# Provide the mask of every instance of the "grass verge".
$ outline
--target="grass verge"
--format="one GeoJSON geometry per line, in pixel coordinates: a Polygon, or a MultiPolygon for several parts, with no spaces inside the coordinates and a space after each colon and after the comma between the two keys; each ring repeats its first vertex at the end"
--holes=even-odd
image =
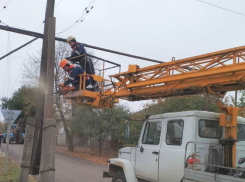
{"type": "MultiPolygon", "coordinates": [[[[5,159],[4,157],[0,157],[0,182],[18,182],[19,180],[20,170],[21,170],[19,165],[10,159],[9,160],[8,170],[6,174],[4,174],[4,165],[5,159]]],[[[31,178],[29,178],[28,182],[36,182],[36,180],[31,178]]]]}

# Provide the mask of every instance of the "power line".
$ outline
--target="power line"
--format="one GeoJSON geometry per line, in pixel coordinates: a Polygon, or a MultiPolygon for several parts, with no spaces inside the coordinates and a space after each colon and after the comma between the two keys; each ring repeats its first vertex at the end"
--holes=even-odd
{"type": "Polygon", "coordinates": [[[56,9],[58,7],[63,0],[58,1],[60,2],[53,8],[56,9]]]}
{"type": "Polygon", "coordinates": [[[26,60],[27,55],[30,49],[32,44],[30,44],[24,58],[23,57],[23,61],[18,72],[17,76],[13,85],[13,89],[19,77],[20,72],[26,60]]]}
{"type": "MultiPolygon", "coordinates": [[[[21,65],[16,78],[13,84],[12,89],[14,88],[17,81],[19,77],[20,72],[26,60],[27,55],[30,49],[32,44],[30,44],[28,48],[24,58],[23,57],[23,61],[21,65]]],[[[42,26],[45,22],[44,20],[39,26],[36,31],[38,31],[42,26]]],[[[55,9],[60,5],[63,0],[60,0],[58,4],[56,5],[54,9],[55,9]]],[[[0,23],[4,24],[4,25],[8,26],[8,25],[2,22],[1,21],[0,19],[0,23]]],[[[7,5],[11,0],[7,1],[9,2],[5,5],[5,9],[7,5]]],[[[7,74],[6,75],[7,77],[7,74]]],[[[6,80],[5,81],[6,83],[6,80]]]]}
{"type": "Polygon", "coordinates": [[[3,10],[7,8],[7,6],[11,0],[10,0],[7,2],[8,3],[4,5],[6,6],[3,6],[2,10],[0,12],[1,14],[3,10]]]}
{"type": "Polygon", "coordinates": [[[225,10],[233,13],[234,13],[244,16],[245,16],[245,14],[241,13],[228,9],[215,5],[204,1],[199,0],[195,0],[209,5],[225,10]]]}
{"type": "Polygon", "coordinates": [[[3,25],[9,26],[3,22],[0,20],[0,24],[5,24],[3,25]]]}
{"type": "Polygon", "coordinates": [[[7,62],[6,74],[5,75],[5,79],[4,83],[3,92],[2,96],[4,96],[5,89],[6,85],[7,76],[8,64],[7,62]]]}
{"type": "Polygon", "coordinates": [[[92,10],[96,0],[91,0],[87,7],[86,7],[82,13],[81,17],[76,21],[68,27],[60,32],[59,31],[56,35],[60,34],[65,32],[71,28],[79,22],[83,22],[90,11],[92,10]]]}
{"type": "Polygon", "coordinates": [[[44,22],[44,20],[39,26],[36,31],[36,32],[40,29],[44,22]]]}
{"type": "MultiPolygon", "coordinates": [[[[39,26],[36,31],[38,31],[45,22],[44,20],[39,26]]],[[[60,2],[53,8],[55,9],[60,5],[63,0],[58,1],[60,2]]]]}
{"type": "MultiPolygon", "coordinates": [[[[28,54],[31,47],[32,43],[31,43],[28,48],[24,58],[23,57],[23,61],[18,72],[17,76],[15,80],[12,88],[14,88],[15,85],[19,77],[20,72],[26,60],[27,54],[28,54]]],[[[44,21],[40,24],[40,25],[36,31],[38,31],[41,27],[43,25],[44,21]]]]}
{"type": "MultiPolygon", "coordinates": [[[[9,55],[7,58],[7,96],[8,98],[9,90],[9,55]]],[[[7,50],[9,53],[9,31],[8,34],[8,39],[7,50]]]]}
{"type": "MultiPolygon", "coordinates": [[[[9,79],[10,93],[10,97],[12,94],[12,78],[11,80],[12,76],[12,72],[11,71],[12,65],[11,60],[12,62],[11,58],[11,54],[8,58],[9,58],[9,79]]],[[[11,38],[9,33],[9,51],[11,51],[11,38]]]]}
{"type": "MultiPolygon", "coordinates": [[[[7,58],[7,66],[6,71],[4,84],[3,95],[4,96],[5,89],[7,86],[7,92],[6,94],[8,98],[9,95],[9,88],[11,93],[12,93],[11,77],[11,59],[9,55],[7,58]]],[[[8,32],[7,48],[7,52],[8,51],[12,48],[11,47],[10,32],[8,32]]],[[[10,95],[11,97],[11,94],[10,95]]]]}

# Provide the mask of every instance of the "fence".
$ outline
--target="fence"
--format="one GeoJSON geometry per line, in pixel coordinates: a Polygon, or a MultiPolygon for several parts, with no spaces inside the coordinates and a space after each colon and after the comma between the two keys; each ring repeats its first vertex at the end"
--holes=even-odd
{"type": "MultiPolygon", "coordinates": [[[[96,140],[92,140],[88,138],[85,138],[81,136],[73,136],[73,143],[74,147],[84,147],[88,148],[92,151],[93,150],[97,150],[98,146],[98,142],[96,140]]],[[[112,140],[108,139],[104,141],[102,147],[103,151],[112,152],[116,152],[121,148],[123,147],[123,142],[122,142],[118,140],[112,140]]],[[[60,133],[56,135],[58,136],[57,137],[56,144],[62,146],[67,146],[66,134],[64,133],[60,133]]]]}

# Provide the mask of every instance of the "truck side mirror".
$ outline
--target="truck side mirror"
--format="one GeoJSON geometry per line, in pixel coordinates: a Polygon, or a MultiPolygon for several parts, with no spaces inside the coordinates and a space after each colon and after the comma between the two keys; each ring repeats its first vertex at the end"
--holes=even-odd
{"type": "Polygon", "coordinates": [[[128,123],[127,122],[125,129],[125,139],[129,139],[130,137],[130,127],[128,123]]]}

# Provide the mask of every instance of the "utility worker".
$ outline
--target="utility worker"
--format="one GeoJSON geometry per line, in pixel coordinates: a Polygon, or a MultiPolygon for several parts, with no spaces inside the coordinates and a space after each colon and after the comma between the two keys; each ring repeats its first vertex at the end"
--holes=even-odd
{"type": "MultiPolygon", "coordinates": [[[[75,37],[71,36],[70,35],[67,39],[67,43],[71,46],[72,50],[71,56],[67,58],[70,62],[75,63],[79,63],[82,67],[84,71],[86,66],[86,72],[88,74],[95,74],[94,67],[94,65],[91,59],[85,56],[86,54],[87,54],[83,44],[76,41],[75,37]],[[73,58],[78,56],[81,56],[82,57],[75,58],[73,58]],[[83,56],[80,55],[85,55],[83,56]],[[85,64],[86,62],[86,65],[85,64]]],[[[96,85],[96,81],[91,76],[91,83],[94,87],[96,85]]]]}
{"type": "MultiPolygon", "coordinates": [[[[70,64],[68,60],[66,59],[64,59],[60,61],[60,67],[65,70],[64,71],[69,73],[69,79],[64,82],[66,83],[60,83],[59,86],[62,87],[66,86],[70,84],[75,87],[76,90],[79,90],[80,83],[84,82],[82,81],[84,80],[80,80],[80,74],[83,74],[84,72],[84,70],[80,67],[75,67],[74,65],[70,64]]],[[[90,80],[88,76],[86,78],[85,87],[86,87],[90,84],[90,80]]],[[[82,83],[81,88],[83,88],[83,84],[82,83]]]]}

